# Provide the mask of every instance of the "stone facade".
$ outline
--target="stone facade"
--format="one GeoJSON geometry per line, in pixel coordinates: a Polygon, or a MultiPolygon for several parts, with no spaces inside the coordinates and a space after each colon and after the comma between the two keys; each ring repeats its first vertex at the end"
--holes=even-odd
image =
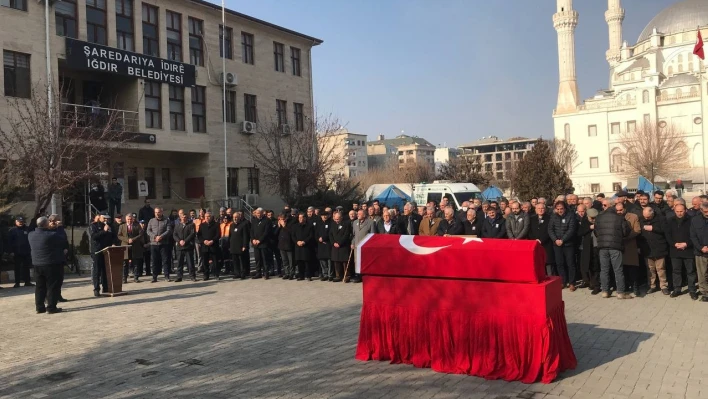
{"type": "MultiPolygon", "coordinates": [[[[110,159],[105,178],[115,176],[114,171],[137,168],[138,178],[143,179],[146,167],[155,167],[156,197],[152,202],[169,207],[198,206],[198,198],[188,198],[190,178],[203,178],[204,197],[213,204],[222,202],[227,194],[225,173],[224,132],[226,136],[227,167],[237,176],[238,190],[228,190],[241,197],[247,194],[259,194],[257,206],[278,207],[280,199],[269,193],[264,183],[254,187],[254,168],[264,168],[268,165],[255,165],[250,155],[249,144],[255,137],[242,133],[242,124],[246,119],[245,94],[256,95],[258,122],[270,123],[276,120],[276,99],[287,101],[286,115],[291,126],[295,120],[295,103],[301,104],[306,121],[313,113],[311,49],[323,41],[230,10],[226,11],[226,27],[232,29],[231,39],[232,59],[226,59],[225,72],[236,74],[237,84],[228,90],[235,92],[235,117],[227,123],[225,133],[223,125],[220,42],[221,8],[201,0],[146,1],[106,0],[107,45],[114,48],[117,44],[116,3],[132,3],[133,52],[143,54],[143,4],[158,7],[159,58],[167,58],[166,14],[168,10],[180,14],[182,62],[190,63],[189,17],[203,21],[201,37],[193,36],[203,47],[203,66],[196,66],[196,85],[205,88],[206,132],[195,132],[192,123],[192,89],[184,88],[184,130],[170,129],[170,89],[168,84],[160,84],[161,129],[146,127],[145,104],[146,80],[109,74],[71,70],[65,61],[65,38],[57,34],[55,10],[58,3],[54,1],[49,20],[52,73],[54,81],[71,82],[75,98],[68,102],[84,107],[87,82],[98,82],[103,96],[111,99],[111,106],[136,115],[139,133],[155,134],[155,143],[132,144],[126,152],[110,159]],[[253,64],[243,62],[242,31],[253,36],[253,64]],[[283,44],[284,71],[276,71],[274,65],[275,42],[283,44]],[[292,52],[299,50],[300,77],[294,72],[292,52]],[[162,168],[169,169],[169,181],[162,176],[162,168]],[[169,198],[162,198],[162,192],[169,192],[169,198]],[[170,189],[163,187],[163,179],[170,189]]],[[[46,79],[44,5],[28,0],[26,11],[0,6],[1,45],[3,49],[30,55],[32,84],[44,86],[46,79]]],[[[88,41],[86,0],[77,0],[77,40],[88,41]]],[[[126,203],[128,210],[137,210],[143,199],[131,199],[126,203]]],[[[5,77],[0,69],[0,81],[5,77]]]]}

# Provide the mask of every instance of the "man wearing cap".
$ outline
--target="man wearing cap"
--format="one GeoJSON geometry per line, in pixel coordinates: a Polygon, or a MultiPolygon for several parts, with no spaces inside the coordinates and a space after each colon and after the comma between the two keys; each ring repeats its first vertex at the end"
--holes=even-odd
{"type": "Polygon", "coordinates": [[[168,219],[163,216],[163,208],[155,207],[155,217],[150,220],[147,225],[147,236],[149,237],[152,268],[152,283],[156,283],[161,265],[163,270],[165,281],[170,281],[170,275],[171,267],[170,263],[171,255],[171,247],[170,245],[172,233],[172,224],[168,219]]]}
{"type": "Polygon", "coordinates": [[[113,245],[115,238],[115,234],[112,230],[108,221],[109,217],[108,212],[103,212],[99,217],[98,221],[92,223],[90,227],[91,247],[91,254],[93,261],[92,275],[94,296],[100,297],[99,289],[102,288],[104,293],[108,291],[107,284],[107,280],[105,264],[105,257],[101,254],[95,254],[98,252],[113,245]]]}
{"type": "Polygon", "coordinates": [[[25,286],[34,286],[31,282],[29,269],[32,263],[30,245],[28,239],[28,235],[30,231],[29,227],[25,225],[24,217],[18,216],[15,220],[15,226],[8,232],[8,238],[10,250],[14,257],[14,262],[15,288],[20,287],[20,282],[24,280],[25,286]]]}
{"type": "Polygon", "coordinates": [[[65,261],[64,248],[64,238],[55,230],[50,229],[49,221],[47,217],[39,217],[36,223],[37,229],[28,234],[28,242],[31,249],[31,255],[34,260],[37,279],[37,284],[35,292],[35,305],[37,313],[58,313],[63,310],[56,306],[60,296],[60,271],[63,267],[65,261]]]}
{"type": "Polygon", "coordinates": [[[321,221],[317,226],[315,233],[315,237],[317,242],[317,259],[319,260],[320,272],[320,281],[332,281],[334,277],[330,263],[331,255],[331,244],[329,238],[329,231],[332,223],[330,219],[330,213],[326,211],[321,214],[321,221]]]}

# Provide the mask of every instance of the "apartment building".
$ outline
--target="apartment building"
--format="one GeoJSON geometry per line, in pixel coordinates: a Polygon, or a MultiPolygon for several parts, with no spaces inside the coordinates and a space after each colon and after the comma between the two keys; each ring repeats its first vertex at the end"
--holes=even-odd
{"type": "Polygon", "coordinates": [[[531,150],[534,144],[538,139],[533,139],[518,137],[503,140],[495,136],[489,136],[468,144],[458,146],[461,151],[461,156],[472,157],[479,159],[482,165],[482,172],[488,174],[501,181],[510,180],[510,174],[515,163],[523,159],[525,153],[531,150]]]}
{"type": "Polygon", "coordinates": [[[434,157],[436,147],[425,139],[415,136],[411,136],[402,134],[392,139],[385,139],[385,135],[378,135],[377,140],[367,143],[367,152],[369,155],[369,165],[371,168],[384,166],[388,162],[398,162],[399,166],[403,167],[412,163],[426,165],[433,168],[435,164],[434,157]]]}
{"type": "Polygon", "coordinates": [[[337,161],[331,173],[327,177],[331,180],[338,177],[351,178],[362,175],[368,171],[367,149],[366,145],[367,135],[349,132],[345,127],[336,132],[326,135],[317,137],[320,141],[319,148],[325,153],[329,153],[337,161]]]}
{"type": "MultiPolygon", "coordinates": [[[[116,176],[124,185],[124,210],[138,210],[144,198],[138,196],[138,182],[146,182],[152,203],[168,207],[197,206],[201,196],[215,204],[247,197],[249,202],[274,208],[281,202],[260,180],[259,170],[269,166],[254,164],[249,148],[257,124],[274,121],[290,129],[302,130],[313,109],[311,52],[322,40],[231,10],[226,10],[226,23],[222,25],[221,6],[202,0],[63,0],[50,2],[49,39],[51,70],[54,86],[62,88],[62,110],[68,118],[84,117],[90,114],[119,114],[122,127],[135,134],[135,141],[123,154],[106,159],[104,183],[116,176]],[[223,102],[222,79],[226,80],[228,89],[223,102]],[[223,126],[224,114],[226,121],[226,140],[223,126]]],[[[30,98],[33,87],[46,83],[45,2],[13,0],[0,2],[0,28],[4,67],[0,77],[5,82],[3,96],[30,98]]]]}

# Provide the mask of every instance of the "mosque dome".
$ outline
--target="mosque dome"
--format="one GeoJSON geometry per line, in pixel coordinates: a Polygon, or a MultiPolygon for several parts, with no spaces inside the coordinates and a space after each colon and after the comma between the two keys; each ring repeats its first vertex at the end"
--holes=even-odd
{"type": "Polygon", "coordinates": [[[695,30],[698,26],[703,27],[708,25],[708,1],[704,0],[683,0],[672,5],[663,10],[651,20],[641,33],[638,39],[637,43],[641,42],[650,38],[654,29],[663,34],[672,34],[686,31],[695,30]]]}

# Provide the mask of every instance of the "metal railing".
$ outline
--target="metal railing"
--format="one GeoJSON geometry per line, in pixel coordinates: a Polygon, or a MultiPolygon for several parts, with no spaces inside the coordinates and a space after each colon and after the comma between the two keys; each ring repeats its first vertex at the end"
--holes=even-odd
{"type": "Polygon", "coordinates": [[[139,112],[116,109],[105,108],[97,106],[61,103],[61,118],[60,122],[62,127],[102,128],[109,125],[110,129],[119,132],[138,132],[139,128],[139,112]]]}

